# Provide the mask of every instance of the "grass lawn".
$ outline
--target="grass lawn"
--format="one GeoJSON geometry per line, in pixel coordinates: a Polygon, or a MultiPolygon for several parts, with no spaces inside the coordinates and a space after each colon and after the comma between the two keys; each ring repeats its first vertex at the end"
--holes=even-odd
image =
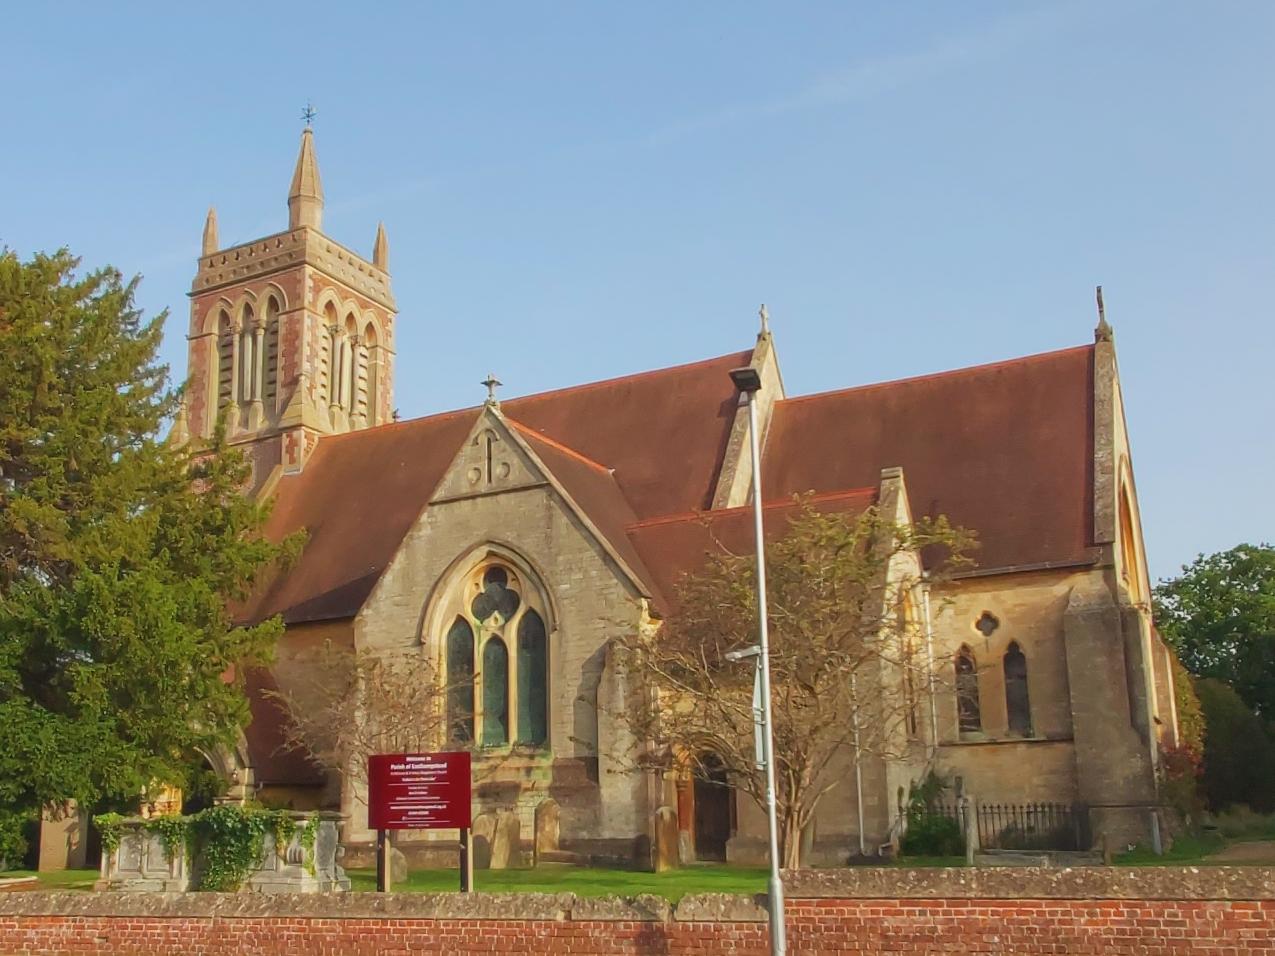
{"type": "MultiPolygon", "coordinates": [[[[547,865],[532,869],[480,870],[475,872],[475,889],[480,892],[569,892],[588,897],[652,894],[661,896],[675,902],[687,894],[715,892],[753,894],[766,892],[767,869],[709,865],[689,867],[660,874],[616,869],[589,868],[561,865],[547,865]]],[[[458,870],[412,870],[406,882],[393,885],[393,891],[420,892],[452,892],[458,889],[458,870]]],[[[375,869],[354,869],[347,871],[354,891],[375,891],[375,869]]]]}
{"type": "Polygon", "coordinates": [[[952,867],[966,867],[966,858],[962,856],[904,856],[893,859],[888,865],[898,868],[929,868],[952,867]]]}
{"type": "Polygon", "coordinates": [[[1218,834],[1206,834],[1202,836],[1183,834],[1175,839],[1171,849],[1158,857],[1149,847],[1139,846],[1128,852],[1116,855],[1112,862],[1120,866],[1171,866],[1189,864],[1208,863],[1207,857],[1223,849],[1228,842],[1218,834]]]}
{"type": "Polygon", "coordinates": [[[11,878],[35,876],[40,880],[41,889],[54,890],[91,890],[99,875],[99,870],[94,869],[72,869],[39,873],[33,870],[17,870],[0,872],[0,878],[11,878]]]}

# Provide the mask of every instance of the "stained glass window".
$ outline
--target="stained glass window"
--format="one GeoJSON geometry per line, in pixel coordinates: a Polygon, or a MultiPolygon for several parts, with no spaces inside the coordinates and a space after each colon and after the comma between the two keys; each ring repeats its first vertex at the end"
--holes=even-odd
{"type": "Polygon", "coordinates": [[[536,745],[544,743],[547,737],[547,643],[544,623],[539,614],[529,609],[519,622],[517,650],[518,718],[517,742],[536,745]]]}
{"type": "Polygon", "coordinates": [[[455,743],[468,744],[474,739],[474,667],[473,632],[468,623],[459,616],[449,630],[446,641],[447,719],[449,740],[455,743]]]}
{"type": "Polygon", "coordinates": [[[494,614],[499,613],[500,617],[498,624],[508,622],[518,610],[521,600],[517,592],[508,587],[508,573],[501,567],[491,567],[485,573],[483,579],[483,589],[472,602],[471,611],[475,619],[481,623],[487,622],[494,614]]]}
{"type": "Polygon", "coordinates": [[[955,663],[959,729],[963,733],[976,733],[982,730],[977,668],[973,653],[968,646],[963,645],[958,652],[955,663]]]}
{"type": "Polygon", "coordinates": [[[487,746],[499,746],[508,743],[508,654],[504,641],[498,637],[491,637],[484,643],[482,680],[483,693],[482,745],[487,746]]]}
{"type": "Polygon", "coordinates": [[[1032,736],[1032,728],[1027,677],[1027,666],[1025,656],[1017,642],[1011,642],[1003,659],[1008,725],[1010,733],[1022,736],[1032,736]]]}

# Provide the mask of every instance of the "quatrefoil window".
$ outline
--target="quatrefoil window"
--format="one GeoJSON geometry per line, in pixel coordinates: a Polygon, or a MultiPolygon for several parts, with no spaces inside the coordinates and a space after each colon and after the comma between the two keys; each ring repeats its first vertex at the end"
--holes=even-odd
{"type": "Polygon", "coordinates": [[[984,611],[975,623],[975,628],[986,638],[990,638],[993,633],[999,628],[1000,623],[997,617],[988,611],[984,611]]]}
{"type": "Polygon", "coordinates": [[[475,620],[481,623],[487,623],[495,614],[499,614],[498,625],[509,621],[517,611],[521,604],[521,599],[516,591],[510,589],[508,573],[502,567],[490,567],[483,576],[483,589],[474,599],[471,605],[471,611],[475,620]]]}

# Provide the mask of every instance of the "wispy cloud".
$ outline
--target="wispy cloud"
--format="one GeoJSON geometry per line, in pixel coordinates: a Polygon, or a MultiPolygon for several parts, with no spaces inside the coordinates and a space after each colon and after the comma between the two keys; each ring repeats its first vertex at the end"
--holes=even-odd
{"type": "Polygon", "coordinates": [[[901,88],[934,79],[1016,47],[1080,18],[1088,4],[1059,4],[1016,13],[966,32],[943,37],[920,49],[867,58],[818,75],[803,88],[776,97],[731,105],[702,115],[681,120],[655,130],[645,138],[649,145],[661,145],[687,135],[780,115],[875,99],[901,88]]]}

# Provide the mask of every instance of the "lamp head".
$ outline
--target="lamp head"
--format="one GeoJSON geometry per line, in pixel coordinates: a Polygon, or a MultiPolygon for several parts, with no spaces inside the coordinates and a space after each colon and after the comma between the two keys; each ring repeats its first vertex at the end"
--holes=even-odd
{"type": "Polygon", "coordinates": [[[759,370],[751,366],[746,366],[733,369],[729,372],[732,381],[740,392],[750,394],[757,392],[761,389],[761,382],[759,370]]]}

